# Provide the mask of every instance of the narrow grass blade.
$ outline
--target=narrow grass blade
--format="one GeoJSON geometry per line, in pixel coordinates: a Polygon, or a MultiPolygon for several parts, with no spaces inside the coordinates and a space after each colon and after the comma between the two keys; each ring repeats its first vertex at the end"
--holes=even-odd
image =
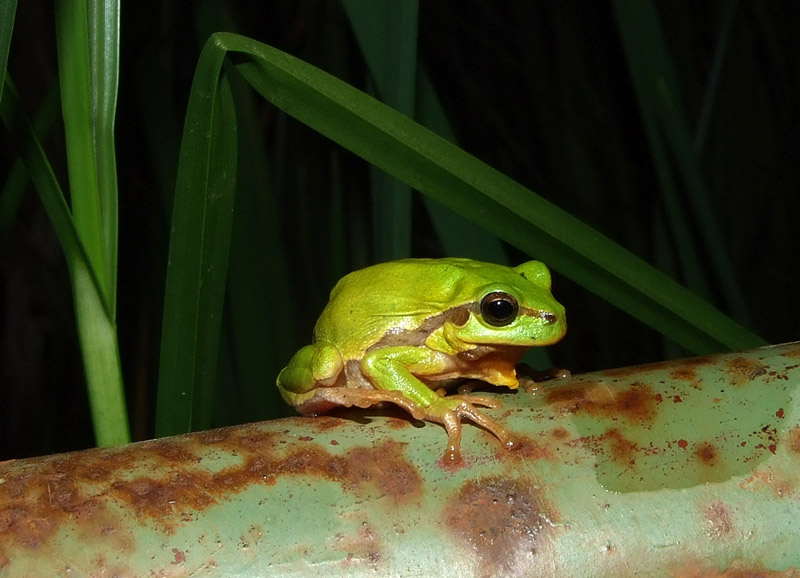
{"type": "MultiPolygon", "coordinates": [[[[27,186],[30,180],[22,158],[17,158],[11,168],[5,184],[0,192],[0,245],[1,245],[12,226],[25,193],[27,186]]],[[[48,92],[33,122],[34,133],[40,139],[49,131],[55,121],[59,105],[57,85],[48,92]]]]}
{"type": "Polygon", "coordinates": [[[22,112],[18,95],[7,75],[4,95],[0,112],[13,137],[58,238],[65,255],[73,287],[77,325],[89,393],[90,405],[97,444],[102,446],[126,443],[130,440],[115,325],[110,315],[97,278],[88,257],[54,173],[30,124],[22,112]]]}
{"type": "Polygon", "coordinates": [[[764,344],[762,340],[662,273],[557,207],[402,115],[327,74],[286,54],[252,40],[230,34],[217,34],[214,41],[248,57],[237,68],[263,96],[291,115],[359,155],[530,254],[543,259],[565,275],[694,352],[706,352],[750,347],[764,344]]]}
{"type": "MultiPolygon", "coordinates": [[[[14,25],[16,12],[17,0],[0,0],[0,79],[4,79],[5,75],[9,51],[14,25]]],[[[2,100],[3,90],[3,84],[0,82],[0,100],[2,100]]]]}
{"type": "Polygon", "coordinates": [[[113,313],[109,272],[106,262],[95,144],[94,122],[92,112],[95,101],[92,89],[89,47],[89,27],[86,0],[59,0],[56,4],[56,24],[63,118],[65,130],[70,188],[70,198],[75,226],[89,257],[90,265],[100,283],[101,292],[109,312],[113,313]]]}
{"type": "Polygon", "coordinates": [[[119,53],[120,0],[88,0],[90,76],[92,99],[92,117],[100,212],[105,265],[109,286],[109,307],[115,319],[118,251],[118,195],[114,128],[115,124],[120,62],[119,53]]]}
{"type": "Polygon", "coordinates": [[[163,319],[156,422],[156,436],[163,436],[210,427],[213,406],[222,313],[226,284],[236,177],[237,153],[236,118],[229,80],[221,72],[225,54],[213,37],[202,51],[192,88],[183,135],[173,211],[163,319]]]}

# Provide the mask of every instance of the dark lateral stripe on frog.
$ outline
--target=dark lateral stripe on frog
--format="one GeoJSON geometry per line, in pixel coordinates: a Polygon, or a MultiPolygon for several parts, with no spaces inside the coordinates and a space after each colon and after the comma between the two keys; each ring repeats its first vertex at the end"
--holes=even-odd
{"type": "MultiPolygon", "coordinates": [[[[462,326],[468,322],[470,313],[479,314],[479,303],[472,302],[467,304],[449,309],[428,318],[416,329],[412,331],[396,332],[390,330],[379,340],[365,351],[370,351],[384,347],[395,346],[420,346],[424,344],[429,335],[448,321],[458,326],[462,326]]],[[[557,320],[554,313],[541,310],[523,307],[519,310],[521,315],[545,319],[550,318],[552,323],[557,320]]]]}
{"type": "Polygon", "coordinates": [[[390,330],[379,340],[366,350],[369,351],[390,346],[419,346],[423,345],[430,334],[448,321],[458,326],[463,325],[468,321],[470,312],[476,308],[477,303],[471,303],[451,308],[428,318],[416,329],[412,331],[403,331],[399,333],[390,330]]]}

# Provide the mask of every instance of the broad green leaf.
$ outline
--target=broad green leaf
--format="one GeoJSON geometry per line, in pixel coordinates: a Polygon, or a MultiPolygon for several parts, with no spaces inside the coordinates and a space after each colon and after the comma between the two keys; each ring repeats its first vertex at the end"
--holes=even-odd
{"type": "Polygon", "coordinates": [[[325,73],[286,54],[257,42],[233,34],[218,34],[215,39],[220,45],[250,57],[237,67],[263,96],[288,113],[379,167],[470,219],[529,254],[536,255],[565,275],[694,352],[707,352],[761,345],[762,340],[659,271],[554,205],[402,115],[325,73]]]}
{"type": "Polygon", "coordinates": [[[236,118],[229,80],[221,72],[225,55],[213,36],[203,50],[193,83],[183,134],[173,210],[163,318],[156,423],[156,435],[161,436],[210,427],[217,371],[218,349],[227,274],[236,177],[237,153],[236,118]]]}
{"type": "Polygon", "coordinates": [[[297,341],[297,326],[295,314],[286,304],[292,302],[285,249],[279,245],[279,220],[274,191],[268,174],[269,162],[254,101],[258,97],[238,75],[233,85],[239,123],[239,157],[234,219],[232,234],[226,308],[229,313],[226,330],[235,384],[242,386],[236,401],[247,400],[247,404],[237,403],[234,418],[237,423],[286,415],[289,408],[278,397],[273,380],[294,352],[297,341]]]}
{"type": "Polygon", "coordinates": [[[207,426],[209,418],[202,400],[212,400],[227,265],[236,149],[235,115],[227,81],[219,76],[228,52],[236,53],[237,70],[265,98],[290,115],[401,180],[537,258],[694,352],[706,352],[760,345],[762,340],[656,269],[549,202],[396,111],[318,69],[264,44],[230,33],[214,33],[201,54],[187,112],[175,204],[164,315],[157,429],[159,436],[207,426]]]}

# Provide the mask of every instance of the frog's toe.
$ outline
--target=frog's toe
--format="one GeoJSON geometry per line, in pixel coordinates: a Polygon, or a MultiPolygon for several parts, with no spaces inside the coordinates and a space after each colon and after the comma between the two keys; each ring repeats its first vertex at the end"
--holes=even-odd
{"type": "Polygon", "coordinates": [[[478,396],[469,396],[469,400],[459,396],[450,396],[429,407],[424,419],[440,423],[445,427],[448,437],[448,446],[443,459],[449,462],[457,462],[461,460],[460,447],[462,432],[462,419],[466,418],[493,434],[506,448],[511,449],[516,445],[513,438],[509,432],[498,422],[490,418],[477,409],[473,404],[484,405],[488,407],[497,407],[502,404],[498,401],[478,396]]]}
{"type": "Polygon", "coordinates": [[[475,405],[494,409],[502,408],[502,402],[499,400],[491,397],[471,394],[457,394],[448,396],[447,399],[464,401],[469,406],[475,406],[475,405]]]}
{"type": "Polygon", "coordinates": [[[425,420],[441,423],[444,427],[448,436],[448,441],[447,448],[442,459],[446,462],[456,463],[461,460],[460,446],[462,434],[462,427],[461,420],[455,412],[449,411],[435,417],[429,414],[424,417],[425,420]]]}

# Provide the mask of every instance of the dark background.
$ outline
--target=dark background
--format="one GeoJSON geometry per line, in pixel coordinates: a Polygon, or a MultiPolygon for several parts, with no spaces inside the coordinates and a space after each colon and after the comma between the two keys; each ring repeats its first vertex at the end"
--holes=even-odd
{"type": "MultiPolygon", "coordinates": [[[[659,247],[653,229],[661,198],[611,2],[449,1],[421,2],[419,18],[419,61],[432,78],[461,146],[653,264],[659,247]]],[[[722,39],[725,48],[707,133],[699,149],[704,174],[735,272],[749,309],[745,324],[773,344],[797,339],[800,326],[798,155],[800,66],[796,44],[799,4],[792,2],[669,1],[656,3],[690,122],[697,124],[708,86],[714,53],[722,39]],[[734,10],[729,32],[723,34],[725,13],[734,10]]],[[[189,87],[208,24],[201,23],[203,6],[222,3],[232,17],[232,25],[219,25],[280,48],[362,88],[368,87],[367,71],[342,9],[335,0],[202,2],[138,1],[122,4],[121,73],[117,129],[120,212],[119,337],[132,426],[137,440],[151,436],[171,191],[189,87]]],[[[29,190],[12,227],[0,241],[0,459],[90,447],[93,441],[74,321],[69,280],[61,250],[33,189],[29,190]]],[[[570,334],[551,351],[555,364],[578,372],[659,360],[666,354],[661,336],[556,274],[554,291],[570,312],[570,334]]],[[[277,161],[271,171],[277,188],[288,190],[282,216],[286,246],[297,244],[296,233],[328,226],[325,203],[298,225],[291,192],[300,183],[314,195],[327,198],[332,143],[284,117],[259,100],[263,139],[277,161]]],[[[20,1],[8,67],[33,115],[57,77],[52,3],[39,0],[20,1]]],[[[303,335],[308,334],[327,288],[305,295],[309,286],[325,283],[304,279],[301,266],[296,272],[297,321],[303,335]]],[[[350,203],[368,203],[368,170],[357,160],[344,153],[345,178],[352,184],[350,203]]],[[[437,256],[441,250],[419,202],[413,242],[416,256],[437,256]]],[[[66,183],[62,128],[56,123],[45,144],[62,183],[66,183]]],[[[713,277],[710,299],[726,312],[713,277]]],[[[4,133],[0,159],[14,159],[4,133]]],[[[690,223],[690,234],[698,235],[696,223],[690,223]]]]}

